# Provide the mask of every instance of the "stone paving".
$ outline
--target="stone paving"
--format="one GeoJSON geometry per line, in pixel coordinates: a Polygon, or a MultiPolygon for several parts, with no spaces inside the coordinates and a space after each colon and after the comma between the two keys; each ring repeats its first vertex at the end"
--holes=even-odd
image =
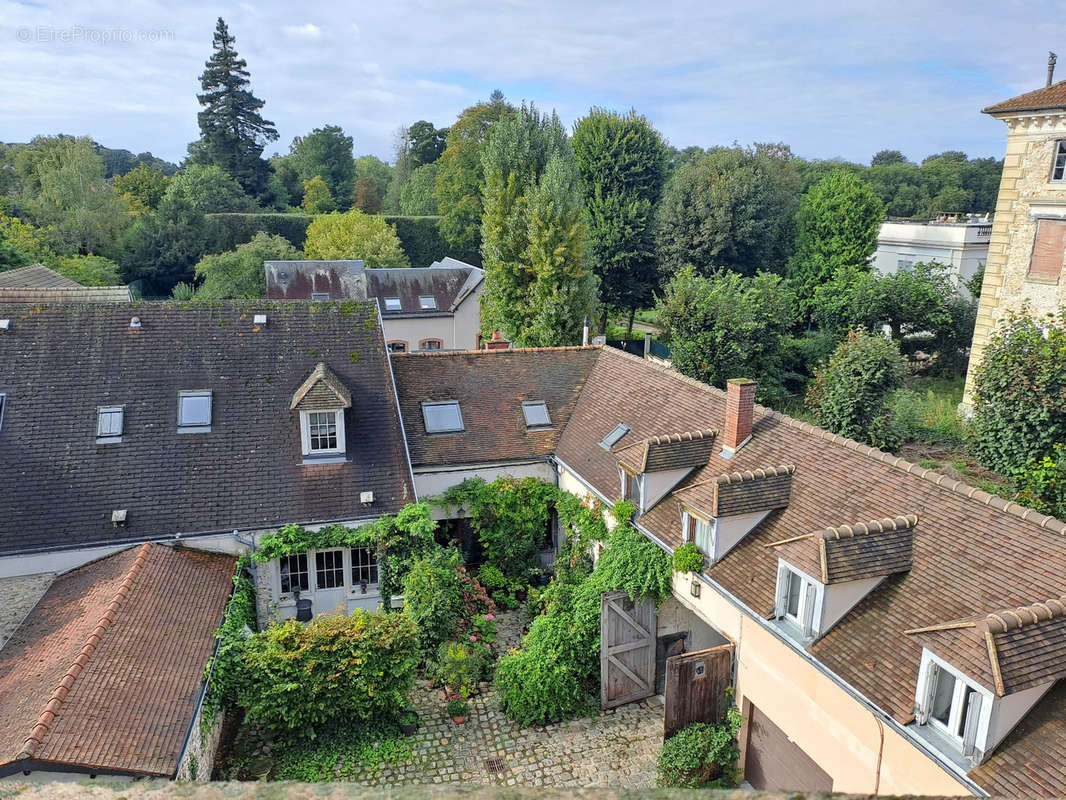
{"type": "Polygon", "coordinates": [[[34,575],[0,579],[0,598],[3,598],[3,603],[0,607],[0,649],[2,649],[13,633],[44,594],[54,578],[54,573],[44,573],[34,575]]]}

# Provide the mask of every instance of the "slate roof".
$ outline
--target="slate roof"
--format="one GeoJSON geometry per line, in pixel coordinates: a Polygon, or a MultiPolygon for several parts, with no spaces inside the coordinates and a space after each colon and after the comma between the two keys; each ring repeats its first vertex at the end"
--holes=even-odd
{"type": "Polygon", "coordinates": [[[912,566],[914,529],[918,522],[917,514],[825,529],[770,545],[776,550],[779,557],[826,584],[830,584],[867,578],[883,577],[908,570],[912,566]]]}
{"type": "Polygon", "coordinates": [[[728,473],[695,482],[688,482],[680,489],[674,491],[673,495],[691,508],[714,517],[724,517],[781,508],[789,504],[791,495],[792,475],[795,471],[795,465],[781,465],[772,467],[728,473]]]}
{"type": "Polygon", "coordinates": [[[522,349],[393,354],[392,359],[412,462],[415,467],[542,458],[552,455],[588,375],[600,353],[599,347],[573,348],[522,349]],[[465,427],[464,432],[427,435],[420,405],[424,401],[458,400],[465,427]],[[522,410],[522,401],[545,401],[553,426],[527,430],[522,410]]]}
{"type": "Polygon", "coordinates": [[[40,264],[28,266],[0,272],[0,302],[132,302],[132,296],[128,286],[87,287],[40,264]]]}
{"type": "Polygon", "coordinates": [[[618,456],[619,462],[637,474],[678,469],[689,469],[706,464],[710,457],[718,430],[698,430],[661,436],[654,436],[639,442],[620,447],[616,446],[612,449],[618,456]]]}
{"type": "Polygon", "coordinates": [[[472,281],[476,285],[483,275],[483,271],[470,265],[460,267],[449,267],[374,269],[366,271],[367,297],[378,299],[382,316],[386,318],[451,314],[458,303],[467,296],[473,287],[467,285],[472,281]],[[434,296],[436,308],[431,310],[422,310],[420,302],[421,296],[434,296]],[[401,306],[401,311],[386,310],[385,298],[399,298],[401,306]]]}
{"type": "Polygon", "coordinates": [[[414,497],[388,360],[375,308],[369,303],[272,303],[266,300],[206,304],[140,303],[128,306],[94,305],[0,306],[0,317],[11,318],[11,329],[0,331],[0,393],[7,394],[0,446],[0,555],[41,548],[66,548],[98,543],[138,541],[170,535],[266,528],[288,523],[355,519],[395,512],[414,497]],[[299,418],[289,407],[294,393],[319,362],[326,363],[352,394],[352,408],[345,412],[348,462],[302,466],[299,418]],[[177,434],[177,392],[200,389],[213,391],[211,433],[177,434]],[[96,444],[97,407],[124,405],[124,429],[121,444],[96,444]],[[110,514],[117,509],[128,510],[128,527],[113,527],[110,514]],[[361,491],[374,491],[374,504],[367,510],[357,502],[361,491]],[[256,312],[268,315],[266,327],[252,324],[256,312]],[[130,328],[131,315],[140,317],[142,327],[130,328]]]}
{"type": "Polygon", "coordinates": [[[0,775],[31,767],[70,766],[93,771],[165,776],[173,775],[198,702],[204,672],[232,585],[234,557],[144,543],[59,576],[0,653],[0,775]]]}
{"type": "Polygon", "coordinates": [[[1066,109],[1066,81],[1060,81],[1049,86],[1025,93],[989,106],[983,109],[983,113],[994,114],[1002,112],[1019,111],[1029,111],[1059,109],[1066,109]]]}
{"type": "Polygon", "coordinates": [[[41,264],[35,264],[0,272],[0,287],[7,288],[83,288],[83,285],[41,264]]]}

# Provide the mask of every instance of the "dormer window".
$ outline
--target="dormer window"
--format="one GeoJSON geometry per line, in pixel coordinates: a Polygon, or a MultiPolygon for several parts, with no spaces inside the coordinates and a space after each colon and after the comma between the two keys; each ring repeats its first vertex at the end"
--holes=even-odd
{"type": "Polygon", "coordinates": [[[203,433],[211,431],[212,417],[212,393],[208,390],[179,391],[177,429],[178,433],[203,433]]]}
{"type": "Polygon", "coordinates": [[[301,428],[304,456],[337,455],[345,452],[344,410],[322,411],[301,412],[301,428]]]}
{"type": "Polygon", "coordinates": [[[433,296],[420,296],[419,298],[420,310],[437,310],[437,305],[436,298],[433,296]]]}
{"type": "Polygon", "coordinates": [[[124,410],[121,406],[98,408],[97,433],[96,440],[98,444],[120,443],[122,439],[124,410]]]}
{"type": "Polygon", "coordinates": [[[551,419],[545,402],[541,401],[528,401],[522,403],[522,409],[526,426],[528,428],[544,428],[552,426],[551,419]]]}
{"type": "Polygon", "coordinates": [[[819,633],[820,611],[823,586],[816,580],[782,561],[779,562],[776,596],[776,618],[787,621],[801,630],[804,638],[811,638],[819,633]]]}
{"type": "Polygon", "coordinates": [[[346,450],[345,411],[351,406],[351,394],[338,376],[323,363],[319,363],[295,393],[289,408],[298,412],[301,438],[301,450],[305,464],[316,464],[344,461],[346,450]]]}
{"type": "Polygon", "coordinates": [[[385,310],[391,312],[398,312],[402,310],[402,306],[400,298],[393,297],[389,297],[384,299],[385,310]]]}
{"type": "Polygon", "coordinates": [[[460,432],[465,430],[458,401],[439,401],[422,403],[422,411],[425,428],[427,433],[443,433],[460,432]]]}
{"type": "Polygon", "coordinates": [[[984,749],[990,714],[984,716],[981,711],[986,708],[990,711],[994,698],[990,692],[980,687],[957,670],[928,651],[923,649],[923,659],[919,674],[915,719],[919,726],[928,726],[961,750],[962,755],[969,758],[979,758],[979,752],[984,749]]]}
{"type": "Polygon", "coordinates": [[[644,485],[644,475],[632,475],[624,469],[620,469],[621,483],[621,499],[634,505],[639,510],[643,510],[643,504],[642,500],[644,485]]]}

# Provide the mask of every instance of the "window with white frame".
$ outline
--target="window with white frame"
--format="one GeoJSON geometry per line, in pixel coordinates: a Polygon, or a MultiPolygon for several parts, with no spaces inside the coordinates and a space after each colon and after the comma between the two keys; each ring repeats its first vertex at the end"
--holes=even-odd
{"type": "Polygon", "coordinates": [[[398,312],[402,310],[402,306],[400,298],[392,297],[384,298],[385,310],[387,311],[394,312],[398,312]]]}
{"type": "Polygon", "coordinates": [[[427,433],[436,433],[459,432],[465,430],[458,401],[422,402],[422,410],[425,428],[427,433]]]}
{"type": "Polygon", "coordinates": [[[1061,140],[1056,143],[1055,152],[1053,162],[1051,176],[1051,181],[1063,181],[1066,177],[1066,140],[1061,140]]]}
{"type": "Polygon", "coordinates": [[[120,406],[98,407],[97,438],[97,443],[111,443],[122,442],[124,408],[120,406]]]}
{"type": "Polygon", "coordinates": [[[437,307],[436,298],[433,296],[420,296],[419,298],[420,310],[435,310],[437,307]]]}
{"type": "Polygon", "coordinates": [[[621,481],[621,496],[624,501],[634,504],[638,510],[643,510],[642,503],[642,498],[644,479],[643,475],[636,476],[629,473],[625,469],[620,469],[621,481]]]}
{"type": "Polygon", "coordinates": [[[290,594],[294,591],[308,591],[310,587],[308,567],[308,555],[304,553],[281,556],[280,561],[280,587],[282,594],[290,594]]]}
{"type": "Polygon", "coordinates": [[[550,427],[552,423],[550,417],[545,401],[527,401],[522,403],[522,410],[527,428],[550,427]]]}
{"type": "Polygon", "coordinates": [[[697,515],[691,515],[693,535],[693,540],[699,550],[709,558],[714,558],[714,537],[715,525],[712,520],[704,519],[697,515]]]}
{"type": "Polygon", "coordinates": [[[375,554],[371,547],[356,547],[351,549],[351,581],[353,590],[364,585],[375,586],[379,583],[378,566],[375,554]]]}
{"type": "Polygon", "coordinates": [[[388,348],[390,352],[397,353],[405,353],[407,350],[407,345],[406,341],[395,340],[388,343],[388,348]]]}
{"type": "Polygon", "coordinates": [[[927,724],[962,745],[964,755],[969,756],[975,754],[984,695],[979,689],[964,678],[961,674],[934,660],[926,651],[924,658],[924,685],[920,694],[916,719],[922,725],[927,724]]]}
{"type": "Polygon", "coordinates": [[[178,403],[178,415],[177,424],[179,433],[191,433],[210,432],[212,421],[212,394],[210,390],[191,390],[179,392],[178,403]]]}
{"type": "Polygon", "coordinates": [[[779,563],[776,609],[776,616],[792,623],[802,630],[804,637],[810,637],[818,633],[819,595],[819,586],[815,581],[799,571],[783,563],[779,563]]]}
{"type": "Polygon", "coordinates": [[[344,587],[344,575],[343,550],[320,550],[315,553],[316,575],[316,588],[320,590],[344,587]]]}
{"type": "Polygon", "coordinates": [[[326,456],[343,454],[345,450],[344,410],[328,410],[326,411],[301,411],[301,433],[304,456],[326,456]]]}
{"type": "Polygon", "coordinates": [[[311,298],[312,302],[321,302],[330,301],[331,297],[330,293],[327,292],[323,293],[312,293],[311,298]]]}

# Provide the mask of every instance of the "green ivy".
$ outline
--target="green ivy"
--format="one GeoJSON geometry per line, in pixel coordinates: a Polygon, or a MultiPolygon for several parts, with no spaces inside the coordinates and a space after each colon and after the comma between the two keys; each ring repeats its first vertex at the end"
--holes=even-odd
{"type": "Polygon", "coordinates": [[[703,723],[693,723],[686,726],[665,742],[658,758],[658,786],[666,788],[699,788],[710,786],[717,788],[728,788],[736,785],[736,764],[740,754],[736,737],[743,719],[734,707],[730,706],[723,721],[717,724],[703,723]]]}
{"type": "Polygon", "coordinates": [[[352,725],[342,723],[328,728],[313,740],[284,738],[275,742],[272,754],[275,764],[271,779],[307,782],[326,782],[358,779],[368,772],[375,772],[383,764],[397,764],[409,761],[414,757],[411,740],[403,736],[394,720],[390,717],[352,725]]]}
{"type": "Polygon", "coordinates": [[[1066,519],[1066,449],[1061,442],[1053,446],[1051,455],[1045,456],[1032,466],[1016,474],[1015,483],[1019,490],[1018,502],[1060,519],[1066,519]]]}
{"type": "Polygon", "coordinates": [[[200,721],[203,727],[211,727],[221,709],[234,707],[246,676],[242,661],[248,636],[257,630],[256,593],[255,588],[247,573],[250,562],[248,555],[243,555],[238,559],[233,579],[234,588],[226,607],[222,626],[215,632],[218,639],[217,649],[207,666],[208,691],[200,721]]]}
{"type": "Polygon", "coordinates": [[[464,614],[463,587],[459,571],[461,557],[457,550],[440,548],[425,556],[416,559],[411,563],[403,584],[405,601],[403,613],[412,620],[417,630],[420,649],[424,655],[435,653],[441,643],[453,637],[460,619],[464,614]]]}
{"type": "Polygon", "coordinates": [[[693,542],[687,542],[675,549],[673,556],[673,567],[675,571],[683,573],[698,573],[703,571],[704,565],[704,558],[703,554],[693,542]]]}

